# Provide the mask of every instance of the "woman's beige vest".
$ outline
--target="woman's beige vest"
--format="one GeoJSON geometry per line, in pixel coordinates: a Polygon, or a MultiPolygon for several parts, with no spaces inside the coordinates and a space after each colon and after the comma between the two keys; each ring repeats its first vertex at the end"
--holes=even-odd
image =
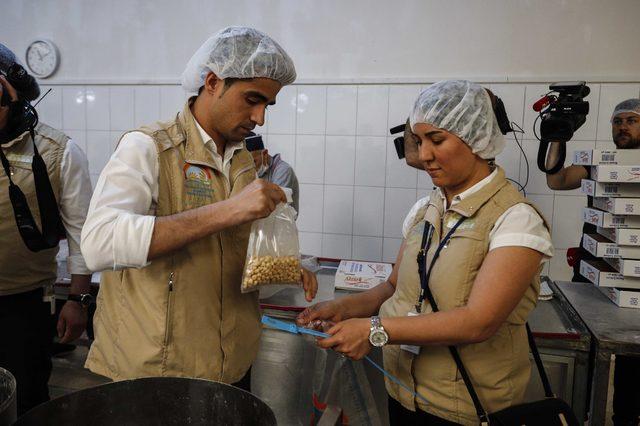
{"type": "MultiPolygon", "coordinates": [[[[507,182],[500,168],[489,184],[445,212],[439,192],[433,191],[426,209],[425,221],[434,224],[434,234],[426,258],[426,265],[430,264],[431,259],[440,240],[462,215],[467,218],[455,232],[433,267],[429,284],[441,312],[464,306],[467,302],[476,276],[488,251],[490,231],[498,218],[508,209],[518,203],[530,203],[507,182]]],[[[485,409],[493,412],[522,401],[530,376],[529,348],[524,324],[530,311],[535,307],[539,290],[539,274],[536,275],[521,301],[494,335],[484,342],[457,346],[464,364],[485,409]]],[[[384,347],[384,367],[431,403],[426,404],[395,384],[386,380],[386,386],[390,396],[412,411],[417,408],[435,415],[462,424],[478,424],[478,419],[468,392],[447,346],[423,346],[418,357],[402,349],[397,344],[384,347]]],[[[420,284],[416,259],[422,239],[425,222],[421,221],[412,228],[407,238],[403,256],[400,264],[396,292],[380,308],[381,317],[405,316],[413,310],[419,296],[420,284]]],[[[421,308],[424,315],[433,311],[426,300],[421,308]]]]}
{"type": "MultiPolygon", "coordinates": [[[[94,322],[96,340],[91,347],[86,366],[94,372],[118,380],[149,376],[182,376],[203,378],[231,383],[239,381],[250,367],[257,353],[261,327],[257,292],[241,294],[240,285],[251,223],[227,229],[192,243],[170,255],[154,260],[145,268],[103,272],[94,322]]],[[[222,201],[239,192],[256,178],[252,156],[244,149],[235,152],[231,161],[229,186],[224,176],[215,166],[210,152],[206,149],[187,103],[182,113],[174,120],[139,129],[154,139],[159,156],[159,187],[157,216],[171,215],[208,204],[222,201]]]]}
{"type": "MultiPolygon", "coordinates": [[[[18,231],[8,191],[9,181],[4,170],[0,166],[0,272],[0,296],[25,292],[53,283],[57,275],[57,265],[56,258],[58,247],[35,252],[28,250],[18,231]]],[[[38,206],[32,169],[33,145],[29,132],[26,132],[7,145],[3,150],[11,166],[12,180],[24,193],[37,226],[42,230],[40,214],[38,206]]],[[[61,132],[41,123],[35,127],[35,140],[37,148],[46,165],[53,192],[59,201],[61,192],[61,162],[66,145],[69,138],[61,132]]]]}

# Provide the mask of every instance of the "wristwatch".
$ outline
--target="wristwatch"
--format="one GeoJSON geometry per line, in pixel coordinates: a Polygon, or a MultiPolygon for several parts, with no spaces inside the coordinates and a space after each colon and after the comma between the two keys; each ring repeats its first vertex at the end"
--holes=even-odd
{"type": "Polygon", "coordinates": [[[385,345],[388,341],[389,337],[387,333],[383,327],[380,318],[377,316],[372,316],[370,320],[371,321],[371,325],[369,337],[369,340],[372,345],[376,347],[381,347],[385,345]]]}
{"type": "Polygon", "coordinates": [[[78,302],[79,303],[84,307],[86,308],[93,303],[94,303],[94,298],[91,294],[87,293],[83,294],[69,294],[66,300],[78,302]]]}

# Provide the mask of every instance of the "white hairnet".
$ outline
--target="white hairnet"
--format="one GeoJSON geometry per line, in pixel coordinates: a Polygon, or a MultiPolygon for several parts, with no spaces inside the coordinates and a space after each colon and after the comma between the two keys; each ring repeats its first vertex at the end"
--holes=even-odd
{"type": "Polygon", "coordinates": [[[230,78],[268,78],[278,81],[284,86],[292,83],[297,76],[293,62],[281,46],[267,35],[257,30],[246,27],[227,27],[209,38],[195,53],[189,61],[182,75],[182,86],[186,92],[196,92],[204,85],[205,79],[209,72],[212,72],[221,79],[230,78]]]}
{"type": "Polygon", "coordinates": [[[446,80],[435,83],[422,91],[415,102],[410,121],[412,130],[417,123],[426,123],[454,134],[464,141],[471,149],[473,153],[484,159],[493,159],[502,151],[505,143],[492,107],[491,100],[485,89],[479,85],[465,80],[446,80]]]}
{"type": "Polygon", "coordinates": [[[611,117],[611,123],[616,116],[621,113],[628,112],[634,113],[640,116],[640,99],[636,98],[632,98],[624,101],[618,104],[614,109],[613,113],[611,117]]]}

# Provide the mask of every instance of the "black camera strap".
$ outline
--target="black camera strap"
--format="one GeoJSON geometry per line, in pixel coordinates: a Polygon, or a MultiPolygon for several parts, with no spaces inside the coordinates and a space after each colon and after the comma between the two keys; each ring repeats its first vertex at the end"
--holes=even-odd
{"type": "Polygon", "coordinates": [[[32,163],[32,169],[42,228],[41,232],[34,219],[25,196],[18,186],[13,183],[11,176],[11,167],[2,149],[0,147],[0,160],[7,176],[9,181],[9,196],[11,201],[18,230],[25,244],[30,251],[36,252],[57,246],[61,237],[65,236],[65,230],[59,212],[57,203],[48,174],[46,165],[36,148],[34,127],[30,127],[29,132],[32,140],[34,152],[32,163]]]}
{"type": "MultiPolygon", "coordinates": [[[[439,245],[429,266],[428,270],[425,271],[425,263],[426,251],[430,243],[433,225],[425,226],[423,233],[422,247],[417,256],[418,268],[422,292],[425,292],[434,313],[439,311],[437,304],[428,284],[432,268],[440,251],[449,239],[453,233],[465,218],[463,217],[453,227],[439,245]]],[[[473,385],[469,375],[462,361],[456,346],[452,345],[448,347],[452,357],[463,379],[473,403],[478,417],[482,423],[488,423],[488,417],[489,415],[483,407],[473,385]]],[[[532,333],[528,324],[525,324],[530,348],[538,369],[544,389],[546,398],[550,398],[554,397],[552,390],[532,333]]]]}

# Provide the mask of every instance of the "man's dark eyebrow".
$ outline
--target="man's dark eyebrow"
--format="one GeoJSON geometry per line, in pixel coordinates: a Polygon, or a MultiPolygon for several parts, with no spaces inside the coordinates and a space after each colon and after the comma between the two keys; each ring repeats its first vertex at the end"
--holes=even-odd
{"type": "Polygon", "coordinates": [[[440,130],[434,130],[429,132],[428,132],[424,134],[425,137],[429,137],[436,134],[441,133],[443,132],[440,130]]]}
{"type": "Polygon", "coordinates": [[[277,101],[270,101],[269,103],[269,99],[261,93],[257,91],[250,90],[245,93],[247,96],[252,97],[256,97],[260,99],[261,101],[266,103],[269,105],[275,105],[277,101]]]}

